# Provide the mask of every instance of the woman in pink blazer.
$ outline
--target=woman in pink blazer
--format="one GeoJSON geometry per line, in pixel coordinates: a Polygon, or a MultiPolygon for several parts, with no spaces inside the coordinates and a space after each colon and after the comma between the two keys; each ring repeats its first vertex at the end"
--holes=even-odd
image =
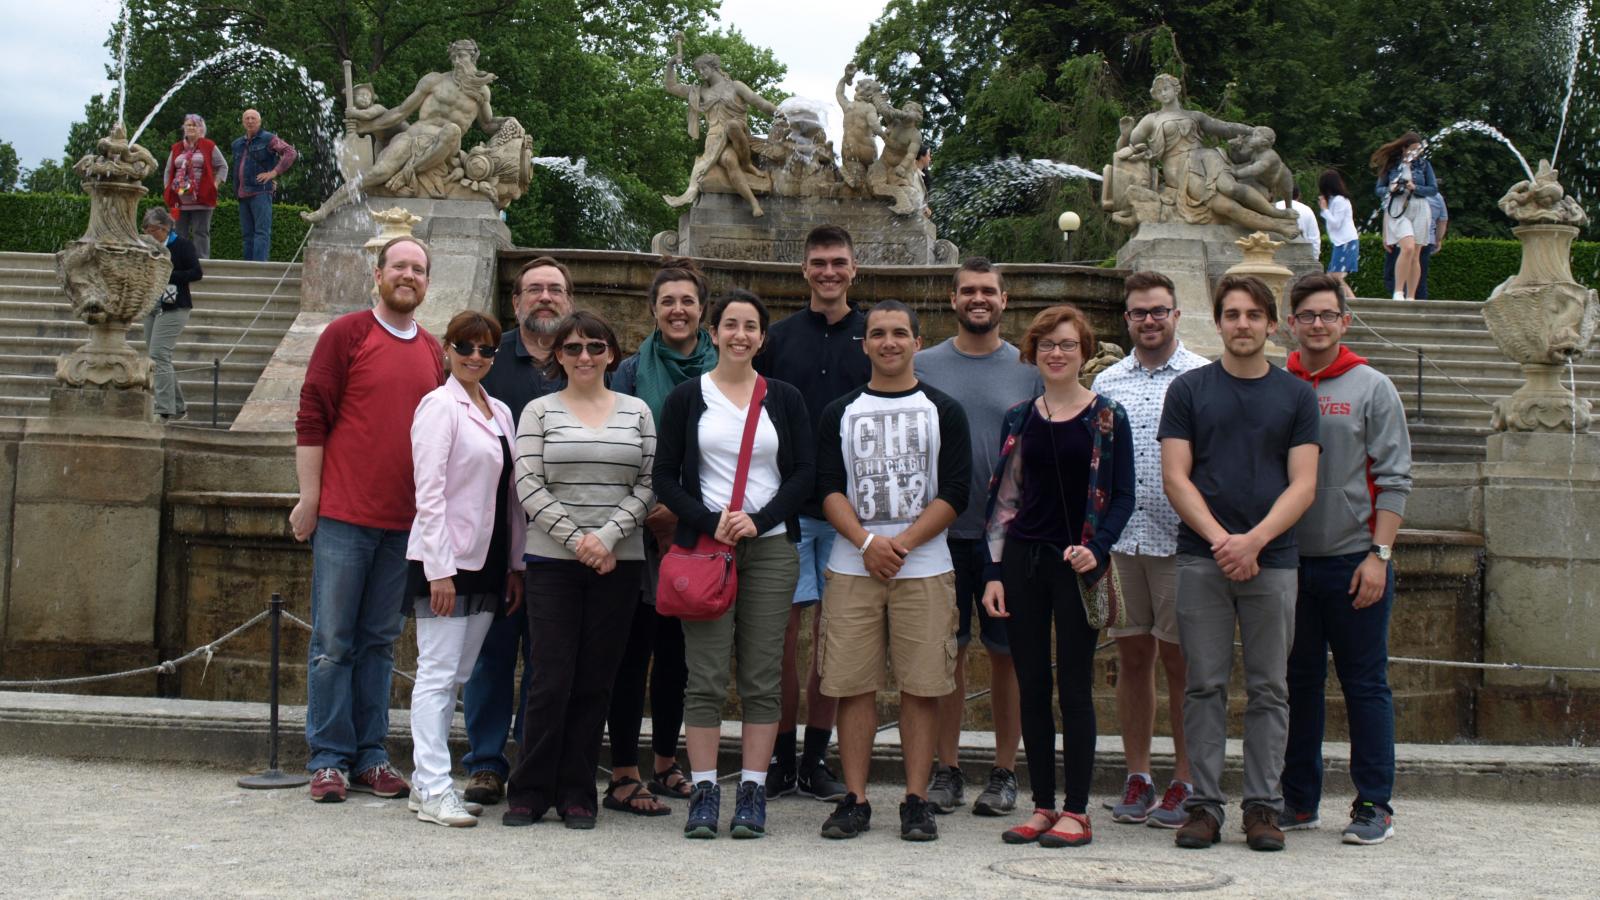
{"type": "Polygon", "coordinates": [[[502,338],[498,322],[481,312],[459,312],[448,324],[445,341],[450,378],[420,401],[411,428],[417,512],[406,548],[410,566],[406,612],[416,618],[418,669],[412,697],[411,725],[415,749],[411,807],[422,821],[467,828],[478,821],[453,787],[448,739],[457,688],[468,680],[493,617],[513,613],[522,601],[523,579],[507,573],[521,570],[527,520],[512,486],[511,441],[516,434],[509,408],[480,387],[502,338]]]}

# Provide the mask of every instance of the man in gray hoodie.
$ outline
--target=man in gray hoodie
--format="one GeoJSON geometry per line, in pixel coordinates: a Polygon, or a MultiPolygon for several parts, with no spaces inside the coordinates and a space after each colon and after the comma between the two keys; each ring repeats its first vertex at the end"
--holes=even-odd
{"type": "Polygon", "coordinates": [[[1290,290],[1291,328],[1301,347],[1287,358],[1288,372],[1312,384],[1321,416],[1318,485],[1315,502],[1296,526],[1300,550],[1300,574],[1293,644],[1288,663],[1290,721],[1282,783],[1285,806],[1279,822],[1283,831],[1316,828],[1322,783],[1326,657],[1330,647],[1346,702],[1351,748],[1351,777],[1358,794],[1342,841],[1353,844],[1378,844],[1393,835],[1391,799],[1395,771],[1393,702],[1387,679],[1389,621],[1394,597],[1394,576],[1390,556],[1412,483],[1410,445],[1403,407],[1393,383],[1340,343],[1351,321],[1338,281],[1318,273],[1299,279],[1290,290]]]}

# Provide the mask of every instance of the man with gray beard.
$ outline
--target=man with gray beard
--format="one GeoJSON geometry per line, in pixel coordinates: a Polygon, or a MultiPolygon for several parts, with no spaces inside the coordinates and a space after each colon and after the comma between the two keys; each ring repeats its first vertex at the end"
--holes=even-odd
{"type": "MultiPolygon", "coordinates": [[[[463,799],[477,804],[495,804],[502,800],[510,763],[503,752],[514,717],[516,734],[523,734],[522,718],[528,686],[526,606],[509,616],[495,620],[485,638],[476,664],[464,692],[465,719],[469,750],[462,763],[469,776],[463,799]],[[520,691],[514,683],[518,657],[524,660],[524,673],[520,691]]],[[[538,257],[524,264],[514,280],[513,307],[519,328],[505,335],[496,356],[496,364],[481,381],[489,395],[507,404],[515,422],[533,399],[563,388],[564,378],[545,375],[558,325],[573,311],[571,274],[565,265],[549,257],[538,257]]]]}

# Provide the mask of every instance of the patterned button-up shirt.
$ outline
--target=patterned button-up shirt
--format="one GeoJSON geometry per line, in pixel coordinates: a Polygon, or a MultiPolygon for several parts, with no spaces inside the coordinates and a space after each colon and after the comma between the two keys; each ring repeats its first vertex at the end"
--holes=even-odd
{"type": "Polygon", "coordinates": [[[1161,466],[1161,449],[1156,436],[1167,390],[1179,374],[1210,364],[1209,360],[1184,348],[1180,342],[1166,362],[1154,369],[1145,369],[1134,353],[1097,375],[1092,390],[1118,402],[1127,413],[1132,430],[1137,483],[1135,509],[1112,551],[1128,555],[1167,556],[1175,554],[1179,519],[1165,495],[1161,466]]]}

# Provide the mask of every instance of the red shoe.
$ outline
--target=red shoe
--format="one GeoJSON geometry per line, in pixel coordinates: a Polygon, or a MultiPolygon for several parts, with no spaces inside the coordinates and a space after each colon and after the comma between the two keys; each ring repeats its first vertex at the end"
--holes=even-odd
{"type": "Polygon", "coordinates": [[[1057,820],[1057,824],[1069,820],[1079,823],[1084,830],[1078,834],[1072,834],[1056,831],[1053,827],[1039,836],[1038,842],[1041,846],[1053,848],[1086,846],[1092,842],[1092,830],[1089,818],[1086,814],[1080,814],[1063,811],[1057,820]]]}
{"type": "Polygon", "coordinates": [[[310,783],[310,797],[314,802],[325,803],[343,802],[346,798],[348,785],[344,775],[338,768],[327,767],[316,770],[310,783]]]}
{"type": "Polygon", "coordinates": [[[409,786],[404,779],[389,763],[385,762],[372,767],[354,776],[349,786],[350,790],[373,794],[381,798],[395,798],[406,797],[410,792],[409,786]]]}
{"type": "MultiPolygon", "coordinates": [[[[1033,827],[1025,823],[1005,831],[1002,835],[1003,842],[1010,844],[1024,844],[1036,842],[1045,831],[1033,827]]],[[[1060,815],[1052,810],[1040,809],[1035,809],[1034,814],[1043,816],[1050,821],[1046,828],[1053,827],[1060,815]]]]}

